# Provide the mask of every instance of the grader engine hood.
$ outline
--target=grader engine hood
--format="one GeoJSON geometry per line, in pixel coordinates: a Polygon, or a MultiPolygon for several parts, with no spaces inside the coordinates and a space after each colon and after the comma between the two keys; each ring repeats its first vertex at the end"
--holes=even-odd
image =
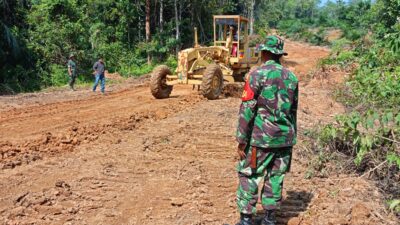
{"type": "Polygon", "coordinates": [[[178,57],[178,66],[176,72],[178,79],[182,80],[186,80],[188,76],[189,65],[188,62],[188,55],[189,55],[187,50],[190,50],[188,49],[186,50],[182,50],[184,51],[179,52],[178,57]]]}
{"type": "Polygon", "coordinates": [[[227,62],[229,58],[228,54],[228,49],[224,47],[220,46],[214,46],[212,47],[205,47],[189,48],[181,51],[178,55],[178,66],[175,72],[176,76],[180,81],[180,83],[188,83],[187,80],[201,78],[202,74],[207,66],[214,63],[218,64],[227,62]]]}

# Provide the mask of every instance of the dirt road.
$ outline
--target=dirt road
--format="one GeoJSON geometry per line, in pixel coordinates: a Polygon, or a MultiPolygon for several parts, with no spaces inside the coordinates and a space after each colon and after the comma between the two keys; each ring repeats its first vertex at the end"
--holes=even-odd
{"type": "MultiPolygon", "coordinates": [[[[0,223],[7,224],[191,224],[211,224],[234,223],[238,216],[236,211],[235,192],[237,181],[235,170],[236,157],[234,136],[240,98],[223,98],[213,101],[206,101],[188,86],[176,86],[170,99],[154,100],[149,93],[146,80],[136,80],[123,85],[115,85],[106,96],[89,93],[85,89],[74,93],[63,91],[6,97],[0,97],[0,223]]],[[[288,41],[287,50],[290,54],[285,63],[300,77],[301,83],[299,143],[296,147],[293,171],[288,174],[285,185],[285,200],[279,216],[280,224],[302,225],[349,224],[397,224],[384,212],[382,197],[376,187],[368,181],[345,175],[339,175],[334,177],[305,179],[305,163],[298,158],[305,140],[302,134],[314,124],[331,121],[333,116],[344,111],[343,107],[332,99],[331,90],[343,74],[336,74],[335,79],[322,80],[316,79],[306,79],[308,73],[315,68],[318,59],[324,57],[329,53],[327,49],[308,46],[288,41]]]]}

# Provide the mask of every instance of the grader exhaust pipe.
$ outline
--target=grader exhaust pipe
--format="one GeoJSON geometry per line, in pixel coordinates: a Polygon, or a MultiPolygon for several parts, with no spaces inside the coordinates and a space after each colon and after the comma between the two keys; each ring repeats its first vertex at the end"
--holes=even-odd
{"type": "Polygon", "coordinates": [[[198,43],[198,38],[197,27],[194,28],[194,32],[195,36],[194,34],[195,43],[194,47],[196,48],[200,47],[198,43]]]}

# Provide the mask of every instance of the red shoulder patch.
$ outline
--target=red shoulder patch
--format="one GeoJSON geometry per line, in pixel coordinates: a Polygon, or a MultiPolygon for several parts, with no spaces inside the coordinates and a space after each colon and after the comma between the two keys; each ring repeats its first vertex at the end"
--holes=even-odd
{"type": "Polygon", "coordinates": [[[254,99],[254,93],[250,86],[249,81],[249,79],[247,79],[245,83],[244,90],[242,94],[242,101],[248,101],[254,99]]]}

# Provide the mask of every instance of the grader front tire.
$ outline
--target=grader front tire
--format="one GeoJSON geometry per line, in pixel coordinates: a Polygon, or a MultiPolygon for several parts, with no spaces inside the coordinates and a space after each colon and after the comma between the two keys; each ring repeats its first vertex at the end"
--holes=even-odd
{"type": "Polygon", "coordinates": [[[215,64],[212,64],[208,65],[205,71],[204,71],[202,83],[201,85],[202,95],[208,99],[211,100],[217,99],[222,92],[223,88],[223,74],[221,69],[219,65],[215,64]]]}
{"type": "Polygon", "coordinates": [[[161,99],[168,98],[172,92],[173,86],[169,85],[167,85],[166,80],[167,75],[171,75],[172,74],[170,70],[167,66],[163,65],[157,67],[153,70],[150,83],[150,87],[152,95],[157,99],[161,99]]]}

